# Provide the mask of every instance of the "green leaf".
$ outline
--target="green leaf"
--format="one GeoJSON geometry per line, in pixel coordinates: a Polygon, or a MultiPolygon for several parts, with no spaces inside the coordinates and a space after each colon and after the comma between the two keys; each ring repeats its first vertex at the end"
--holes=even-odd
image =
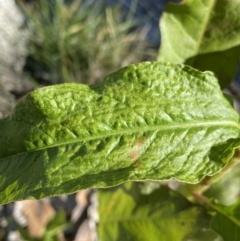
{"type": "Polygon", "coordinates": [[[190,240],[188,237],[209,226],[209,217],[205,212],[203,208],[192,204],[180,195],[163,186],[149,194],[142,194],[138,183],[127,183],[116,188],[101,190],[98,191],[99,211],[100,221],[98,227],[98,231],[100,240],[109,241],[116,240],[133,241],[167,241],[172,240],[177,241],[190,240]]]}
{"type": "Polygon", "coordinates": [[[61,233],[62,232],[72,224],[68,223],[67,223],[66,219],[66,215],[65,211],[61,209],[57,213],[48,223],[44,231],[42,239],[44,241],[48,241],[59,240],[57,236],[57,234],[61,233]]]}
{"type": "Polygon", "coordinates": [[[224,240],[225,241],[239,241],[240,237],[240,198],[237,203],[233,205],[229,206],[226,206],[214,204],[215,208],[214,208],[217,212],[217,213],[213,218],[211,221],[211,226],[213,230],[214,230],[221,235],[224,240]]]}
{"type": "Polygon", "coordinates": [[[234,165],[225,173],[221,172],[219,180],[215,183],[205,192],[204,191],[204,195],[208,197],[212,197],[218,201],[220,203],[224,205],[231,205],[236,202],[240,195],[239,185],[240,181],[240,164],[238,160],[238,163],[234,165]]]}
{"type": "Polygon", "coordinates": [[[162,35],[162,42],[158,60],[179,63],[184,63],[203,71],[210,70],[216,74],[220,81],[221,86],[224,87],[232,81],[236,73],[237,67],[239,62],[240,50],[240,0],[220,0],[187,0],[180,4],[169,3],[164,13],[160,22],[160,27],[162,35]]]}
{"type": "Polygon", "coordinates": [[[194,234],[195,235],[189,237],[188,239],[182,241],[191,241],[189,240],[194,241],[224,241],[220,235],[219,235],[211,229],[209,228],[210,229],[203,228],[205,229],[202,229],[198,232],[194,234]]]}
{"type": "Polygon", "coordinates": [[[40,198],[74,192],[80,189],[91,187],[106,187],[116,185],[128,180],[163,180],[172,178],[189,183],[198,183],[205,175],[213,175],[221,170],[233,154],[235,147],[239,146],[239,118],[229,102],[223,96],[216,80],[212,73],[208,72],[202,73],[187,66],[154,62],[147,62],[124,68],[108,76],[101,84],[91,87],[79,84],[65,84],[48,87],[37,90],[28,95],[19,102],[9,117],[0,121],[0,202],[4,203],[27,198],[40,198]]]}

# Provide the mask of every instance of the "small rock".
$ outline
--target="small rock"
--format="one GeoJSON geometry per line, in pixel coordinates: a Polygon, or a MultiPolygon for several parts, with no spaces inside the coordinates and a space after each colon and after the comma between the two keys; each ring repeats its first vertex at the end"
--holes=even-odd
{"type": "Polygon", "coordinates": [[[0,52],[1,50],[0,61],[1,65],[10,69],[16,72],[21,72],[25,63],[25,58],[27,54],[27,34],[26,29],[23,28],[24,20],[24,16],[16,5],[15,0],[0,0],[0,52]]]}
{"type": "Polygon", "coordinates": [[[16,202],[14,208],[13,215],[15,219],[19,224],[24,226],[27,225],[27,228],[29,233],[32,237],[39,238],[42,236],[42,232],[51,218],[52,218],[55,213],[54,209],[53,208],[47,199],[43,199],[43,200],[36,201],[32,200],[27,200],[19,202],[16,202]]]}
{"type": "Polygon", "coordinates": [[[2,119],[8,116],[15,104],[15,100],[14,96],[5,90],[0,83],[0,119],[2,119]]]}

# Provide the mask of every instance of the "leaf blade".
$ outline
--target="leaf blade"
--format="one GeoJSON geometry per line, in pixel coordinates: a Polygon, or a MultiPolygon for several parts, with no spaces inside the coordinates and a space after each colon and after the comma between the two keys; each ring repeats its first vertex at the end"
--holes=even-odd
{"type": "Polygon", "coordinates": [[[99,210],[100,221],[98,227],[99,238],[106,241],[115,240],[143,240],[150,241],[164,240],[162,241],[174,240],[178,241],[187,239],[198,232],[201,229],[208,227],[210,217],[205,212],[203,208],[190,203],[180,195],[163,186],[154,190],[150,193],[142,193],[140,187],[142,183],[125,183],[125,184],[112,189],[98,190],[99,210]]]}
{"type": "Polygon", "coordinates": [[[239,210],[240,208],[240,204],[239,200],[233,205],[229,206],[225,206],[218,204],[212,204],[214,205],[217,212],[215,216],[213,217],[211,221],[211,225],[212,229],[221,235],[225,241],[236,241],[239,239],[240,235],[240,214],[239,210]]]}
{"type": "Polygon", "coordinates": [[[162,43],[158,59],[162,61],[167,61],[177,63],[184,63],[202,71],[209,70],[214,72],[220,81],[222,88],[226,87],[233,79],[236,73],[239,62],[240,44],[240,19],[239,15],[240,7],[240,1],[238,0],[231,1],[201,0],[188,0],[180,4],[169,3],[160,21],[160,27],[162,34],[162,43]]]}
{"type": "Polygon", "coordinates": [[[203,73],[183,65],[165,64],[157,62],[152,63],[148,62],[127,67],[107,77],[101,85],[91,87],[77,84],[66,84],[40,89],[31,93],[20,102],[9,117],[0,121],[0,202],[6,202],[26,198],[41,198],[48,196],[65,194],[89,187],[106,187],[116,185],[128,180],[160,180],[174,178],[186,182],[195,183],[199,181],[206,175],[212,175],[221,170],[232,155],[235,147],[239,146],[239,134],[238,115],[223,96],[214,76],[210,72],[203,73]]]}

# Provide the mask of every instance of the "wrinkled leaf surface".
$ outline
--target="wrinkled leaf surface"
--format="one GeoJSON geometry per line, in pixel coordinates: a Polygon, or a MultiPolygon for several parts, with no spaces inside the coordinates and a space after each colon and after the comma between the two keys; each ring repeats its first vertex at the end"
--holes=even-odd
{"type": "Polygon", "coordinates": [[[232,155],[234,147],[239,145],[239,132],[238,115],[223,96],[216,79],[211,72],[203,73],[183,65],[165,64],[157,62],[148,62],[124,68],[108,76],[101,84],[91,87],[79,84],[65,84],[48,87],[37,90],[24,97],[16,106],[9,117],[0,121],[0,202],[4,203],[27,198],[42,198],[47,196],[64,194],[90,187],[106,187],[115,185],[128,180],[163,180],[173,178],[184,182],[195,183],[199,181],[206,175],[212,175],[221,170],[232,155]]]}

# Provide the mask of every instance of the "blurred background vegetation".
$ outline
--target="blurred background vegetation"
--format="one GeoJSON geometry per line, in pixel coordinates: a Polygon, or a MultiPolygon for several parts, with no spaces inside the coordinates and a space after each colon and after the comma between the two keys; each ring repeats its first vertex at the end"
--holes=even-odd
{"type": "Polygon", "coordinates": [[[138,27],[139,23],[134,18],[133,14],[135,6],[134,1],[126,17],[121,14],[121,5],[118,4],[113,7],[106,7],[104,2],[89,3],[88,1],[77,0],[67,1],[62,0],[54,1],[38,0],[27,4],[19,0],[17,1],[26,17],[26,23],[29,34],[29,51],[25,69],[31,77],[38,81],[49,84],[55,84],[65,82],[78,82],[90,84],[96,83],[109,73],[129,64],[143,61],[156,59],[156,52],[148,42],[146,36],[148,31],[147,27],[139,29],[138,27]]]}

